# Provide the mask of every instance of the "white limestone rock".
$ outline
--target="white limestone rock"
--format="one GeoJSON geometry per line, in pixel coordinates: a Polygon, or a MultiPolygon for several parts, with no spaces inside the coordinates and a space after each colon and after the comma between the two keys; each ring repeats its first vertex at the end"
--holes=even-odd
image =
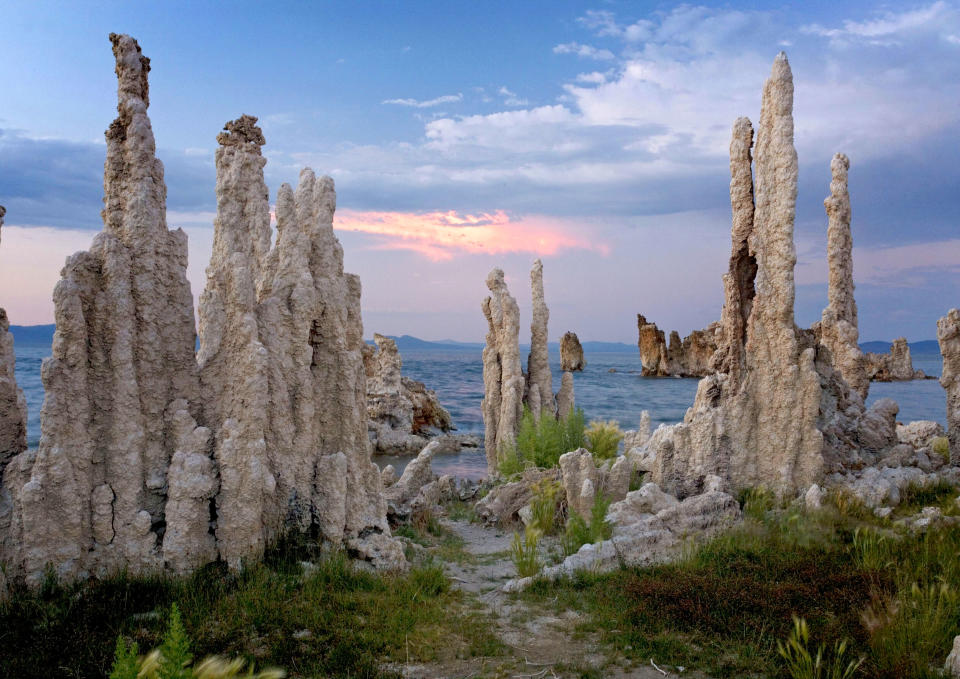
{"type": "MultiPolygon", "coordinates": [[[[9,323],[5,310],[0,307],[0,485],[2,485],[4,469],[12,457],[27,449],[26,432],[27,413],[26,402],[22,390],[18,388],[15,377],[15,359],[13,334],[9,332],[9,323]]],[[[2,230],[5,208],[0,205],[0,230],[2,230]]]]}
{"type": "Polygon", "coordinates": [[[535,418],[539,419],[542,410],[547,416],[556,417],[556,407],[553,397],[552,374],[549,363],[548,342],[548,333],[549,311],[545,302],[543,279],[543,265],[541,260],[537,258],[531,270],[532,308],[531,341],[527,372],[527,383],[528,403],[535,418]]]}
{"type": "Polygon", "coordinates": [[[943,362],[943,367],[940,382],[946,392],[948,436],[950,443],[951,463],[956,465],[960,456],[960,311],[952,308],[947,315],[938,320],[937,327],[937,336],[943,362]]]}
{"type": "Polygon", "coordinates": [[[944,670],[949,677],[956,678],[960,677],[960,634],[954,638],[952,648],[946,659],[944,670]]]}
{"type": "Polygon", "coordinates": [[[488,332],[483,354],[484,397],[481,406],[485,427],[485,447],[488,475],[494,475],[497,470],[500,451],[515,442],[522,414],[524,382],[519,355],[519,309],[515,299],[509,294],[502,269],[493,269],[488,276],[486,283],[492,295],[483,300],[482,308],[488,323],[488,332]]]}
{"type": "Polygon", "coordinates": [[[627,496],[632,468],[628,459],[621,457],[598,466],[595,462],[592,453],[582,448],[560,455],[559,466],[561,473],[561,479],[565,492],[569,510],[577,512],[588,521],[597,495],[601,494],[612,502],[618,502],[627,496]]]}
{"type": "Polygon", "coordinates": [[[914,448],[920,448],[927,447],[930,443],[932,439],[944,436],[945,432],[942,426],[938,422],[926,420],[919,420],[910,422],[906,424],[896,424],[896,431],[897,440],[902,444],[906,444],[914,448]]]}
{"type": "Polygon", "coordinates": [[[576,408],[574,388],[574,380],[573,373],[569,371],[565,371],[562,375],[561,380],[561,387],[556,396],[558,415],[559,419],[566,419],[576,408]]]}
{"type": "Polygon", "coordinates": [[[381,478],[382,484],[385,489],[396,483],[398,479],[395,469],[392,465],[386,465],[381,471],[381,478]]]}

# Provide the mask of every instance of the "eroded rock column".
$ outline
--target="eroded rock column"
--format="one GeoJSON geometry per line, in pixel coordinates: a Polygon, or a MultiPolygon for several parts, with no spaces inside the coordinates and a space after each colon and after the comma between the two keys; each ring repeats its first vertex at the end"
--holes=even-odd
{"type": "Polygon", "coordinates": [[[502,269],[495,269],[488,275],[486,283],[491,294],[483,300],[482,308],[489,325],[483,355],[484,398],[481,405],[485,426],[485,445],[488,473],[496,473],[499,451],[515,442],[523,407],[522,401],[524,386],[524,380],[519,357],[519,309],[515,299],[509,294],[502,269]]]}
{"type": "MultiPolygon", "coordinates": [[[[23,393],[17,386],[14,370],[15,366],[14,339],[9,330],[9,324],[5,310],[0,307],[0,486],[2,486],[4,468],[12,457],[26,449],[26,424],[27,418],[26,403],[23,393]]],[[[0,230],[2,230],[5,208],[0,205],[0,230]]]]}
{"type": "Polygon", "coordinates": [[[937,324],[937,336],[943,361],[943,367],[940,382],[946,392],[948,435],[950,443],[951,462],[956,465],[960,459],[960,312],[956,309],[951,309],[946,316],[940,319],[937,324]]]}
{"type": "Polygon", "coordinates": [[[847,177],[850,161],[844,154],[836,154],[831,161],[832,180],[830,186],[831,194],[823,201],[829,218],[828,235],[828,263],[829,269],[828,306],[824,309],[819,328],[820,342],[830,350],[834,366],[851,387],[865,399],[870,386],[865,366],[865,358],[858,344],[858,325],[857,310],[854,293],[850,202],[847,177]]]}
{"type": "Polygon", "coordinates": [[[542,410],[547,416],[555,417],[556,407],[553,394],[552,377],[549,361],[548,344],[548,332],[549,310],[545,302],[542,261],[537,259],[531,271],[532,307],[531,340],[531,348],[528,360],[527,381],[528,403],[535,418],[539,419],[542,410]]]}

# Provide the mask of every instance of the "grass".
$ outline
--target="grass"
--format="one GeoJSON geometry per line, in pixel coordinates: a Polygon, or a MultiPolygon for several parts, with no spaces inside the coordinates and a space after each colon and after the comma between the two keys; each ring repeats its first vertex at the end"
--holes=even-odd
{"type": "Polygon", "coordinates": [[[7,603],[0,605],[0,676],[17,678],[62,676],[107,677],[119,636],[143,649],[156,648],[161,642],[170,605],[177,603],[196,658],[217,655],[242,658],[246,663],[284,668],[290,677],[393,677],[379,668],[385,661],[428,661],[464,657],[497,655],[504,652],[485,619],[471,612],[463,594],[451,589],[441,567],[427,563],[402,576],[382,576],[357,569],[341,553],[327,556],[305,572],[297,560],[310,550],[283,544],[269,552],[267,562],[233,575],[221,565],[209,565],[188,578],[138,577],[123,575],[63,587],[51,581],[38,591],[15,590],[7,603]]]}
{"type": "Polygon", "coordinates": [[[519,532],[515,533],[510,552],[511,559],[516,569],[517,575],[522,578],[535,576],[540,572],[542,565],[538,551],[541,532],[533,526],[528,526],[523,533],[519,532]]]}
{"type": "Polygon", "coordinates": [[[926,484],[911,482],[900,493],[901,502],[897,509],[897,515],[913,514],[928,506],[953,505],[953,500],[957,495],[957,489],[950,483],[942,478],[935,482],[926,484]]]}
{"type": "Polygon", "coordinates": [[[744,496],[746,523],[698,548],[680,562],[645,568],[626,569],[606,574],[582,573],[553,583],[538,581],[522,595],[532,603],[586,612],[580,631],[598,633],[604,643],[638,663],[655,662],[697,668],[716,678],[752,676],[785,677],[872,677],[880,679],[925,679],[937,676],[955,635],[960,634],[960,526],[938,525],[919,535],[896,531],[842,494],[838,503],[810,515],[791,508],[781,509],[761,491],[744,496]],[[810,665],[818,674],[804,674],[778,653],[778,647],[793,648],[793,662],[805,663],[798,644],[809,654],[810,665]],[[805,620],[806,634],[798,637],[795,619],[805,620]],[[863,663],[846,673],[862,657],[863,663]],[[816,671],[817,652],[822,659],[816,671]]]}
{"type": "Polygon", "coordinates": [[[564,534],[561,538],[561,545],[565,557],[577,552],[584,544],[594,544],[610,538],[612,534],[612,526],[606,521],[606,515],[611,503],[609,498],[601,494],[596,497],[592,509],[589,523],[576,512],[571,512],[567,520],[564,534]]]}
{"type": "Polygon", "coordinates": [[[612,460],[616,457],[620,443],[623,439],[624,434],[617,421],[593,420],[585,431],[587,442],[586,448],[592,453],[596,461],[612,460]]]}
{"type": "Polygon", "coordinates": [[[530,503],[532,519],[531,526],[538,530],[543,534],[548,535],[556,532],[557,516],[559,507],[558,496],[562,487],[560,483],[548,478],[544,478],[532,485],[533,496],[530,503]]]}
{"type": "Polygon", "coordinates": [[[582,448],[586,442],[585,433],[585,416],[581,409],[574,410],[565,418],[558,420],[552,417],[546,416],[536,419],[526,406],[523,413],[515,443],[498,452],[500,460],[498,470],[502,476],[509,477],[531,467],[548,468],[557,467],[561,454],[582,448]]]}

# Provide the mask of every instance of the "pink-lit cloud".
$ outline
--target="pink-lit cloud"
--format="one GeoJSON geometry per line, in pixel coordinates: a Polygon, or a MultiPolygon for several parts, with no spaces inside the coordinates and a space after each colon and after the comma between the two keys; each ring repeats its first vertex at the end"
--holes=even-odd
{"type": "Polygon", "coordinates": [[[566,250],[588,250],[607,255],[610,250],[608,245],[588,236],[582,228],[575,227],[566,220],[537,216],[513,217],[502,211],[476,214],[465,214],[454,211],[421,213],[362,211],[343,209],[337,212],[334,225],[337,230],[369,234],[376,237],[376,249],[399,249],[415,251],[434,261],[448,260],[459,254],[481,254],[526,253],[543,256],[550,256],[566,250]]]}

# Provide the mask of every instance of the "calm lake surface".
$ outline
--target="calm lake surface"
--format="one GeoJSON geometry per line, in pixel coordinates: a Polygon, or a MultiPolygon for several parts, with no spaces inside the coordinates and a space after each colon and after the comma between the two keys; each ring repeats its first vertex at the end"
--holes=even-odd
{"type": "MultiPolygon", "coordinates": [[[[640,376],[641,364],[638,351],[588,353],[586,370],[575,375],[576,404],[585,410],[588,419],[616,419],[624,429],[636,428],[642,409],[650,412],[653,425],[679,422],[693,402],[699,380],[676,378],[644,378],[640,376]]],[[[440,401],[450,412],[459,432],[483,433],[480,405],[483,392],[481,350],[408,350],[403,353],[403,374],[420,381],[436,391],[440,401]]],[[[867,404],[885,396],[894,399],[900,406],[899,420],[904,422],[925,419],[946,424],[945,394],[936,379],[896,383],[872,383],[867,404]]],[[[43,398],[40,369],[43,358],[50,354],[49,346],[16,345],[16,377],[25,394],[28,405],[28,443],[32,448],[38,445],[40,433],[40,414],[43,398]]],[[[482,449],[468,449],[456,454],[438,456],[432,463],[436,472],[474,479],[485,476],[485,458],[482,449]]],[[[929,375],[939,376],[942,363],[939,355],[915,355],[913,359],[915,369],[920,369],[929,375]]],[[[380,465],[393,464],[399,473],[409,459],[378,456],[376,460],[380,465]]],[[[555,390],[560,387],[559,355],[552,355],[555,390]]]]}

